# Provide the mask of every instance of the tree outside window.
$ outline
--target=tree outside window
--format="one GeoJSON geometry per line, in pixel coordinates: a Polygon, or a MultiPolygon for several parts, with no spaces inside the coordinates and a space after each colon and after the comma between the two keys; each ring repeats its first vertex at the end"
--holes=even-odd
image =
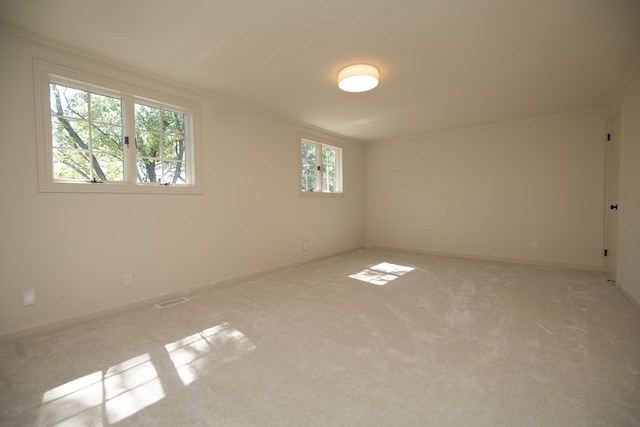
{"type": "Polygon", "coordinates": [[[54,179],[90,181],[124,181],[124,173],[122,104],[120,99],[51,83],[50,87],[51,119],[54,179]]]}
{"type": "Polygon", "coordinates": [[[301,139],[301,191],[306,192],[331,193],[342,193],[341,149],[340,148],[316,142],[306,139],[301,139]]]}
{"type": "Polygon", "coordinates": [[[198,164],[199,143],[198,138],[199,105],[185,98],[179,98],[142,87],[112,80],[34,59],[34,74],[36,103],[38,166],[38,182],[40,191],[50,192],[182,194],[202,194],[202,187],[198,164]]]}

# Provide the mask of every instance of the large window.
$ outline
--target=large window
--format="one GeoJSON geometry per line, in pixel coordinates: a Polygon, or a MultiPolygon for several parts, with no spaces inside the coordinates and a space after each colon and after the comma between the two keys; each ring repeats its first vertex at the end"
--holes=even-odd
{"type": "Polygon", "coordinates": [[[301,191],[309,193],[342,193],[342,150],[337,147],[314,141],[305,138],[301,138],[301,191]]]}
{"type": "Polygon", "coordinates": [[[186,101],[178,101],[162,95],[152,94],[114,82],[110,82],[36,61],[36,94],[38,102],[40,190],[45,191],[191,193],[200,192],[196,172],[196,132],[197,107],[186,101]]]}

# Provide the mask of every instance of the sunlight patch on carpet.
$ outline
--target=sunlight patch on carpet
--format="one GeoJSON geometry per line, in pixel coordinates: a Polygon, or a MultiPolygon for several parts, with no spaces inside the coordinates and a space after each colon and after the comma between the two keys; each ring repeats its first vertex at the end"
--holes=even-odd
{"type": "Polygon", "coordinates": [[[256,348],[243,333],[236,329],[231,327],[227,321],[216,326],[186,337],[164,346],[178,374],[184,385],[188,385],[209,371],[239,357],[243,354],[256,348]]]}
{"type": "Polygon", "coordinates": [[[145,353],[113,366],[104,371],[97,371],[88,375],[78,378],[49,390],[43,394],[39,423],[47,425],[67,424],[72,425],[102,425],[102,420],[106,419],[109,424],[117,423],[164,398],[165,394],[156,369],[151,361],[149,354],[145,353]]]}
{"type": "Polygon", "coordinates": [[[415,269],[414,267],[405,266],[386,262],[384,262],[363,270],[348,277],[380,286],[382,286],[415,269]]]}

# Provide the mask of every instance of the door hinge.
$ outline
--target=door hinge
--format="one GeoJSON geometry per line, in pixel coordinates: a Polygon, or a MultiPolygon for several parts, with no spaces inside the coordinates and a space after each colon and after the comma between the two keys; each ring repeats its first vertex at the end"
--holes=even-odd
{"type": "Polygon", "coordinates": [[[611,139],[611,135],[609,132],[607,135],[607,141],[610,141],[611,139]]]}
{"type": "Polygon", "coordinates": [[[605,257],[608,256],[608,250],[606,249],[604,249],[604,255],[605,257]]]}

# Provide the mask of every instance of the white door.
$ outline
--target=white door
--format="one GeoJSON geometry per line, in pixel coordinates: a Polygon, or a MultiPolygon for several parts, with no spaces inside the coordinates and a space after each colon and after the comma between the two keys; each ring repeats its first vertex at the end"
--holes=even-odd
{"type": "Polygon", "coordinates": [[[606,221],[605,228],[606,232],[605,245],[606,252],[605,263],[605,271],[609,279],[613,281],[617,281],[618,239],[618,220],[620,208],[618,204],[619,195],[620,151],[620,115],[618,114],[613,120],[609,122],[609,140],[607,143],[607,171],[606,200],[605,215],[606,221]]]}

